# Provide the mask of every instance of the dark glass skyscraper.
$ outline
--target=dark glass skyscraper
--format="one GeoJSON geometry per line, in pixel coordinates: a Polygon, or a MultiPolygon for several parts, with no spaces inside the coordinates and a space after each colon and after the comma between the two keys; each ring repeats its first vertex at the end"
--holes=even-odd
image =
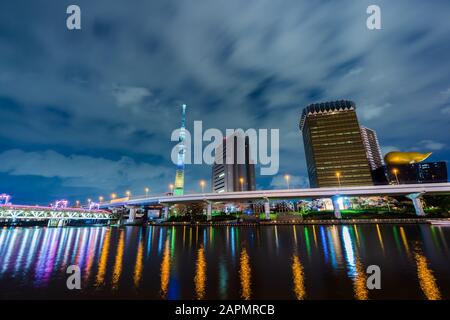
{"type": "Polygon", "coordinates": [[[250,156],[250,150],[249,137],[236,134],[234,134],[224,139],[221,145],[215,150],[215,162],[212,169],[212,191],[220,193],[223,192],[248,191],[256,190],[255,173],[255,166],[250,156]],[[241,154],[244,163],[238,163],[238,154],[241,154]],[[244,143],[242,144],[238,143],[240,138],[244,143]]]}
{"type": "Polygon", "coordinates": [[[300,130],[302,131],[306,156],[307,166],[309,177],[311,187],[359,186],[369,185],[373,185],[371,174],[365,148],[361,136],[360,128],[355,110],[356,108],[354,101],[340,101],[312,104],[306,107],[303,111],[300,121],[300,130]]]}

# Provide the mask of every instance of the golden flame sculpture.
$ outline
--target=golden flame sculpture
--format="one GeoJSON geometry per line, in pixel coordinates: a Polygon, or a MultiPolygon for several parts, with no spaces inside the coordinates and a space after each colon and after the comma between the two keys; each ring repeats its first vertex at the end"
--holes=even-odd
{"type": "Polygon", "coordinates": [[[392,151],[394,152],[390,152],[385,155],[384,160],[387,165],[394,165],[411,164],[421,162],[425,160],[432,154],[431,152],[427,153],[412,152],[408,152],[392,151]]]}

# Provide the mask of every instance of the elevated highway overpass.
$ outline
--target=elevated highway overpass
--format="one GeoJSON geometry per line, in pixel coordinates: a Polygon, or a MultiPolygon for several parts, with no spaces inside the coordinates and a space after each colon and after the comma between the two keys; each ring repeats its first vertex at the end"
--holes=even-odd
{"type": "Polygon", "coordinates": [[[406,196],[411,199],[414,205],[417,215],[425,215],[420,198],[424,195],[450,195],[450,183],[432,183],[430,184],[406,184],[394,185],[372,186],[329,188],[290,189],[276,190],[264,190],[237,192],[211,193],[185,194],[181,196],[161,195],[127,198],[126,200],[112,203],[105,203],[101,204],[100,208],[131,207],[160,204],[165,206],[165,211],[163,215],[167,217],[168,206],[174,204],[196,202],[206,202],[208,205],[207,213],[209,220],[211,216],[211,205],[215,202],[247,201],[254,200],[264,200],[266,217],[267,219],[270,213],[269,200],[331,198],[333,203],[335,215],[339,219],[341,216],[337,201],[337,197],[356,197],[379,196],[406,196]]]}

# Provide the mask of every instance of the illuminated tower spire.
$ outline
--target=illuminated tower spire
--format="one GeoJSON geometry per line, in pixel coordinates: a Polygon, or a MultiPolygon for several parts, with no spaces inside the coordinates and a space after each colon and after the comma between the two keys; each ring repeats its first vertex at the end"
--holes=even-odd
{"type": "Polygon", "coordinates": [[[186,110],[186,106],[184,103],[182,106],[182,122],[180,130],[178,149],[177,168],[175,180],[175,186],[174,195],[183,195],[184,191],[184,172],[185,156],[186,148],[184,140],[185,140],[185,126],[186,110]]]}

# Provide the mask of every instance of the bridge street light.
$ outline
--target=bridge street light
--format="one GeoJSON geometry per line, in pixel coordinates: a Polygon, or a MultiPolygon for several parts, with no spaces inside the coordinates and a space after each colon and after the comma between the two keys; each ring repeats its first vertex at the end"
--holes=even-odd
{"type": "Polygon", "coordinates": [[[126,191],[126,195],[129,199],[131,195],[131,192],[128,190],[126,191]]]}
{"type": "Polygon", "coordinates": [[[341,182],[340,177],[341,179],[341,173],[340,172],[336,172],[336,176],[338,181],[338,186],[341,187],[341,182]]]}
{"type": "Polygon", "coordinates": [[[202,193],[204,193],[204,189],[205,185],[206,184],[204,180],[202,180],[201,179],[200,184],[202,191],[202,193]]]}
{"type": "Polygon", "coordinates": [[[398,174],[399,170],[395,168],[395,169],[392,170],[393,174],[394,173],[396,180],[397,185],[401,184],[399,183],[398,174]]]}
{"type": "Polygon", "coordinates": [[[144,190],[145,190],[145,194],[147,198],[148,196],[148,194],[150,190],[147,186],[144,190]]]}
{"type": "Polygon", "coordinates": [[[104,200],[104,197],[103,196],[99,196],[99,201],[101,204],[104,200]]]}
{"type": "Polygon", "coordinates": [[[112,193],[110,197],[111,197],[112,201],[113,200],[117,198],[117,194],[116,193],[112,193]]]}
{"type": "Polygon", "coordinates": [[[286,181],[287,185],[287,189],[290,189],[290,177],[287,173],[284,177],[286,181]]]}
{"type": "Polygon", "coordinates": [[[173,192],[174,186],[175,185],[171,184],[169,186],[171,194],[173,195],[173,192]]]}

